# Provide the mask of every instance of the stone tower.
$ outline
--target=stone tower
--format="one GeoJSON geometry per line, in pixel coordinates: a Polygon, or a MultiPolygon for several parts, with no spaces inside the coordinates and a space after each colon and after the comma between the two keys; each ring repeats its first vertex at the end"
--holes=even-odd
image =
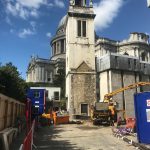
{"type": "Polygon", "coordinates": [[[95,61],[95,55],[94,48],[95,42],[94,25],[94,21],[95,15],[93,11],[93,5],[91,0],[88,1],[84,0],[70,0],[70,4],[69,9],[67,14],[66,33],[66,96],[68,99],[68,109],[71,116],[74,115],[82,115],[89,116],[90,114],[90,105],[93,105],[96,100],[96,82],[95,61]]]}

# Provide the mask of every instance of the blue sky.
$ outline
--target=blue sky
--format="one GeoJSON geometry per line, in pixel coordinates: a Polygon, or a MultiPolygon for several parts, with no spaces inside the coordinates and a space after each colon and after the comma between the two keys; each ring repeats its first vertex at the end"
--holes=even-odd
{"type": "MultiPolygon", "coordinates": [[[[51,52],[50,44],[50,40],[55,33],[57,27],[60,19],[66,14],[68,7],[68,0],[0,0],[0,61],[3,65],[7,62],[12,62],[18,69],[22,76],[25,80],[27,67],[29,62],[32,55],[44,58],[50,58],[51,52]]],[[[128,38],[130,32],[142,32],[150,34],[150,9],[147,8],[146,0],[93,0],[95,13],[97,15],[95,19],[95,27],[96,33],[100,36],[105,37],[116,40],[122,40],[128,38]]]]}

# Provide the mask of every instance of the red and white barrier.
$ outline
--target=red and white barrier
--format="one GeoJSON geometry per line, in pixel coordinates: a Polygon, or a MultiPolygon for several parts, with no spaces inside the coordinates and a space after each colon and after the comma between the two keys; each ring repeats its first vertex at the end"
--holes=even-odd
{"type": "Polygon", "coordinates": [[[33,142],[33,138],[35,123],[35,119],[32,124],[31,128],[28,133],[24,140],[22,145],[20,146],[19,150],[32,150],[32,146],[34,146],[33,142]]]}

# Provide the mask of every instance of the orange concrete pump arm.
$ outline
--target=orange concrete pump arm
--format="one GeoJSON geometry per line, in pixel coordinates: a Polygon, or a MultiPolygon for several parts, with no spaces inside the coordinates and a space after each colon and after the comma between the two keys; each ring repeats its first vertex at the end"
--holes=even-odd
{"type": "Polygon", "coordinates": [[[132,84],[122,88],[120,88],[112,92],[105,95],[104,96],[104,101],[108,101],[109,103],[110,99],[111,98],[113,98],[111,97],[117,94],[126,90],[136,88],[141,86],[150,85],[150,82],[138,82],[133,84],[132,84]]]}

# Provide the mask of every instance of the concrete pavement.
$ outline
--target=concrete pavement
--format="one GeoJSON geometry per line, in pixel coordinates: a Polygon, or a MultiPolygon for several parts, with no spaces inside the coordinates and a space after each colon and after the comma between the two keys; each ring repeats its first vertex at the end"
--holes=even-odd
{"type": "Polygon", "coordinates": [[[110,127],[101,127],[103,126],[97,127],[88,124],[80,125],[74,124],[71,124],[67,125],[57,125],[56,127],[50,126],[52,127],[43,127],[37,130],[39,131],[35,133],[35,138],[34,143],[38,148],[40,150],[51,150],[49,149],[56,150],[135,150],[135,147],[129,145],[123,141],[118,139],[112,135],[112,132],[110,127]]]}

